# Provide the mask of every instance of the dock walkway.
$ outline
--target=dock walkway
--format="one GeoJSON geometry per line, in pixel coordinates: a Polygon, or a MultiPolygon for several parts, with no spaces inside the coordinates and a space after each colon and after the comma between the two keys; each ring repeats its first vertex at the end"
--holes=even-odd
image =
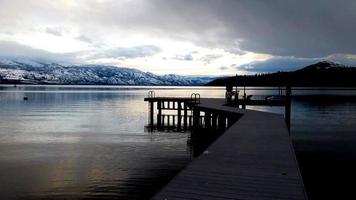
{"type": "Polygon", "coordinates": [[[195,106],[199,109],[206,110],[230,112],[243,115],[240,119],[226,130],[216,141],[207,148],[205,152],[195,159],[151,199],[165,199],[169,200],[182,199],[267,199],[272,200],[281,199],[296,200],[307,199],[302,180],[289,134],[286,124],[282,115],[256,111],[239,109],[223,106],[224,101],[220,99],[201,99],[201,103],[195,106]]]}

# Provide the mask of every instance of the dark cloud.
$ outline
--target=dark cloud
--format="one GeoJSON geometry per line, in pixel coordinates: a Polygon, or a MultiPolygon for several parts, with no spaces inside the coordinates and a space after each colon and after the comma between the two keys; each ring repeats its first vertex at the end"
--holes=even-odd
{"type": "MultiPolygon", "coordinates": [[[[155,38],[165,38],[192,43],[212,49],[221,48],[235,54],[244,54],[248,51],[250,52],[270,54],[277,57],[264,62],[266,67],[269,62],[270,70],[259,62],[252,63],[240,67],[250,71],[254,69],[262,71],[287,70],[320,58],[352,64],[356,53],[356,26],[354,26],[356,19],[356,0],[317,0],[313,1],[305,0],[211,0],[143,0],[121,1],[84,1],[73,4],[64,4],[59,1],[29,0],[24,3],[20,0],[1,0],[0,5],[0,24],[3,32],[24,33],[35,24],[62,24],[74,27],[81,33],[88,33],[97,41],[109,37],[123,37],[138,34],[155,38]]],[[[153,46],[141,46],[129,48],[120,48],[108,51],[102,50],[101,56],[116,57],[121,59],[149,56],[159,52],[158,43],[153,46]]],[[[63,32],[48,27],[47,33],[60,36],[63,32]]],[[[81,35],[77,39],[86,42],[93,41],[86,35],[81,35]]],[[[216,58],[207,56],[204,62],[209,63],[216,58]]],[[[185,59],[196,58],[192,53],[185,59]]],[[[186,55],[180,58],[184,60],[186,55]]]]}
{"type": "Polygon", "coordinates": [[[356,33],[356,27],[352,25],[356,20],[356,0],[346,0],[336,1],[332,0],[316,1],[302,0],[298,1],[288,0],[274,0],[270,1],[258,0],[254,1],[234,0],[151,0],[149,1],[132,1],[126,5],[124,12],[116,12],[123,9],[121,4],[110,4],[106,5],[105,13],[100,13],[105,23],[111,23],[121,28],[125,26],[134,30],[138,30],[157,35],[171,36],[179,39],[193,41],[198,44],[230,50],[249,51],[284,56],[309,57],[323,57],[331,54],[340,53],[356,54],[356,41],[354,37],[356,33]]]}
{"type": "Polygon", "coordinates": [[[53,53],[43,50],[37,49],[11,41],[0,41],[0,56],[3,57],[27,57],[39,60],[56,62],[63,63],[80,63],[80,60],[76,59],[79,54],[80,53],[53,53]]]}
{"type": "Polygon", "coordinates": [[[236,11],[245,21],[239,28],[244,31],[238,31],[243,40],[240,44],[240,48],[249,51],[265,53],[275,55],[303,57],[321,57],[337,53],[356,53],[356,40],[353,39],[356,32],[356,28],[350,25],[356,20],[356,5],[355,1],[351,0],[331,1],[333,0],[319,1],[284,1],[243,1],[246,3],[236,11]]]}
{"type": "Polygon", "coordinates": [[[52,53],[44,50],[38,49],[33,48],[25,45],[10,41],[0,41],[0,56],[5,57],[26,57],[35,59],[39,60],[43,60],[56,62],[72,64],[79,63],[85,63],[87,60],[84,59],[114,58],[118,58],[123,59],[140,57],[151,56],[161,51],[158,47],[149,45],[145,46],[139,46],[127,48],[119,48],[111,50],[107,50],[102,52],[89,51],[72,53],[52,53]]]}
{"type": "Polygon", "coordinates": [[[291,71],[299,69],[311,64],[322,61],[330,61],[348,66],[352,66],[356,67],[356,56],[352,55],[334,54],[329,56],[321,58],[306,58],[286,57],[282,57],[278,56],[264,61],[257,61],[242,65],[238,65],[234,64],[230,66],[238,70],[240,70],[255,73],[268,72],[287,71],[291,71]]]}
{"type": "Polygon", "coordinates": [[[264,73],[268,72],[287,71],[293,71],[315,63],[323,61],[329,61],[341,64],[343,65],[356,67],[356,56],[352,55],[334,54],[329,56],[320,58],[298,58],[291,56],[276,56],[264,61],[257,61],[242,65],[233,64],[229,67],[242,71],[253,73],[264,73]]]}
{"type": "Polygon", "coordinates": [[[327,60],[337,63],[345,65],[350,66],[356,67],[356,55],[352,55],[338,54],[333,54],[335,55],[331,55],[325,58],[325,60],[327,60]]]}
{"type": "MultiPolygon", "coordinates": [[[[49,3],[43,0],[32,0],[26,1],[26,5],[18,0],[4,0],[0,5],[0,21],[3,30],[19,26],[28,19],[35,20],[36,24],[42,20],[55,23],[59,21],[68,22],[82,31],[98,32],[113,30],[121,30],[137,32],[157,37],[171,37],[179,40],[190,41],[203,46],[222,48],[234,53],[240,54],[249,51],[260,53],[265,53],[280,56],[311,57],[323,57],[333,54],[356,54],[356,28],[354,24],[356,20],[356,0],[318,0],[314,1],[304,0],[256,0],[252,1],[240,0],[153,0],[115,1],[100,2],[96,1],[86,1],[76,6],[63,8],[59,3],[49,3]],[[18,15],[19,9],[27,15],[18,15]]],[[[47,32],[58,36],[62,33],[48,27],[47,32]]]]}
{"type": "Polygon", "coordinates": [[[236,65],[232,65],[232,67],[234,67],[239,70],[250,72],[259,73],[269,72],[286,71],[292,71],[317,62],[323,60],[321,59],[300,58],[290,57],[274,57],[265,61],[258,61],[238,66],[236,65]]]}

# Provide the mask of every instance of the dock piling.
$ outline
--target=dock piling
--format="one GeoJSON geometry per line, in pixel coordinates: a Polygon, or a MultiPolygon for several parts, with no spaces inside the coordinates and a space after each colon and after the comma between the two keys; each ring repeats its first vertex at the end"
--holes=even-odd
{"type": "Polygon", "coordinates": [[[194,129],[198,128],[200,125],[200,111],[196,108],[194,106],[193,111],[193,125],[194,129]]]}
{"type": "Polygon", "coordinates": [[[226,118],[223,116],[218,116],[218,129],[222,131],[223,130],[226,128],[226,118]]]}
{"type": "Polygon", "coordinates": [[[288,129],[288,131],[290,131],[291,117],[291,86],[286,86],[286,97],[285,104],[286,102],[285,109],[285,119],[288,129]]]}
{"type": "Polygon", "coordinates": [[[212,126],[213,130],[216,130],[217,126],[217,116],[214,112],[212,115],[212,126]]]}
{"type": "Polygon", "coordinates": [[[184,125],[184,129],[187,129],[187,118],[188,112],[187,111],[188,107],[187,109],[187,105],[188,104],[184,103],[184,117],[183,121],[184,125]]]}
{"type": "Polygon", "coordinates": [[[205,112],[204,120],[205,126],[205,128],[210,128],[211,126],[211,113],[209,112],[205,112]]]}
{"type": "Polygon", "coordinates": [[[149,118],[149,122],[151,125],[152,127],[154,123],[154,102],[150,102],[149,105],[150,109],[149,107],[149,113],[150,117],[149,118]]]}
{"type": "Polygon", "coordinates": [[[178,106],[177,115],[178,119],[177,120],[177,125],[179,131],[181,128],[181,112],[182,106],[180,101],[178,101],[178,106]]]}
{"type": "Polygon", "coordinates": [[[162,119],[162,103],[163,102],[159,101],[157,103],[158,114],[157,115],[157,126],[160,127],[161,127],[162,119]]]}

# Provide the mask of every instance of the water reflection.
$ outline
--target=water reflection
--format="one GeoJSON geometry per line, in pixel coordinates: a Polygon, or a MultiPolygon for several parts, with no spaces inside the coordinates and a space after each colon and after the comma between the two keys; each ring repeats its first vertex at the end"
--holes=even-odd
{"type": "MultiPolygon", "coordinates": [[[[143,131],[143,125],[147,123],[147,105],[143,100],[150,88],[95,87],[41,86],[1,86],[0,93],[1,108],[0,115],[0,193],[1,199],[35,199],[92,198],[111,199],[115,198],[128,199],[148,199],[182,168],[191,160],[192,150],[188,144],[189,133],[185,132],[168,134],[164,132],[147,133],[143,131]],[[24,96],[28,97],[27,101],[22,100],[24,96]]],[[[159,90],[160,95],[188,95],[198,88],[189,88],[173,90],[169,87],[159,90]]],[[[221,89],[210,88],[200,91],[207,94],[220,93],[221,89]]]]}
{"type": "MultiPolygon", "coordinates": [[[[65,198],[138,199],[146,199],[150,197],[191,160],[192,155],[196,155],[198,145],[189,145],[194,143],[188,132],[173,132],[165,130],[151,133],[144,132],[143,125],[148,123],[147,102],[142,101],[149,90],[155,90],[157,96],[172,96],[189,97],[192,92],[199,92],[202,97],[224,98],[225,88],[171,87],[153,87],[53,86],[8,86],[0,85],[0,199],[61,199],[65,198]],[[27,101],[22,100],[24,96],[28,97],[27,101]]],[[[356,124],[356,99],[346,95],[353,95],[355,91],[339,91],[333,92],[321,90],[320,94],[335,94],[344,96],[295,96],[292,101],[292,121],[291,132],[309,199],[355,199],[352,182],[356,177],[354,169],[356,165],[356,124]]],[[[283,108],[271,107],[250,107],[279,113],[283,113],[283,108]]],[[[293,91],[293,94],[314,94],[316,91],[293,91]]],[[[254,95],[264,95],[262,90],[248,91],[254,95]]]]}

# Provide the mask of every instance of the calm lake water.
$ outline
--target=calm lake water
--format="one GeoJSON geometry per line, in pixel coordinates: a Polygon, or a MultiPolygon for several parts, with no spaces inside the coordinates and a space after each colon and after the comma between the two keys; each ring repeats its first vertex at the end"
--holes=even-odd
{"type": "MultiPolygon", "coordinates": [[[[134,87],[80,86],[2,86],[0,90],[0,199],[98,199],[147,199],[155,193],[192,159],[194,147],[188,144],[189,133],[179,132],[146,132],[144,128],[148,121],[147,102],[142,101],[149,90],[154,90],[158,96],[179,96],[186,97],[195,92],[199,92],[202,97],[223,98],[225,89],[210,87],[134,87]],[[24,96],[28,97],[27,101],[22,100],[24,96]]],[[[330,91],[320,90],[293,91],[292,110],[292,120],[291,133],[308,195],[309,199],[344,198],[356,197],[353,193],[353,182],[356,178],[356,99],[356,92],[347,90],[330,91]]],[[[272,112],[283,113],[283,109],[272,107],[250,107],[250,109],[266,110],[272,112]]],[[[266,94],[271,92],[258,90],[247,92],[251,94],[266,94]]]]}

